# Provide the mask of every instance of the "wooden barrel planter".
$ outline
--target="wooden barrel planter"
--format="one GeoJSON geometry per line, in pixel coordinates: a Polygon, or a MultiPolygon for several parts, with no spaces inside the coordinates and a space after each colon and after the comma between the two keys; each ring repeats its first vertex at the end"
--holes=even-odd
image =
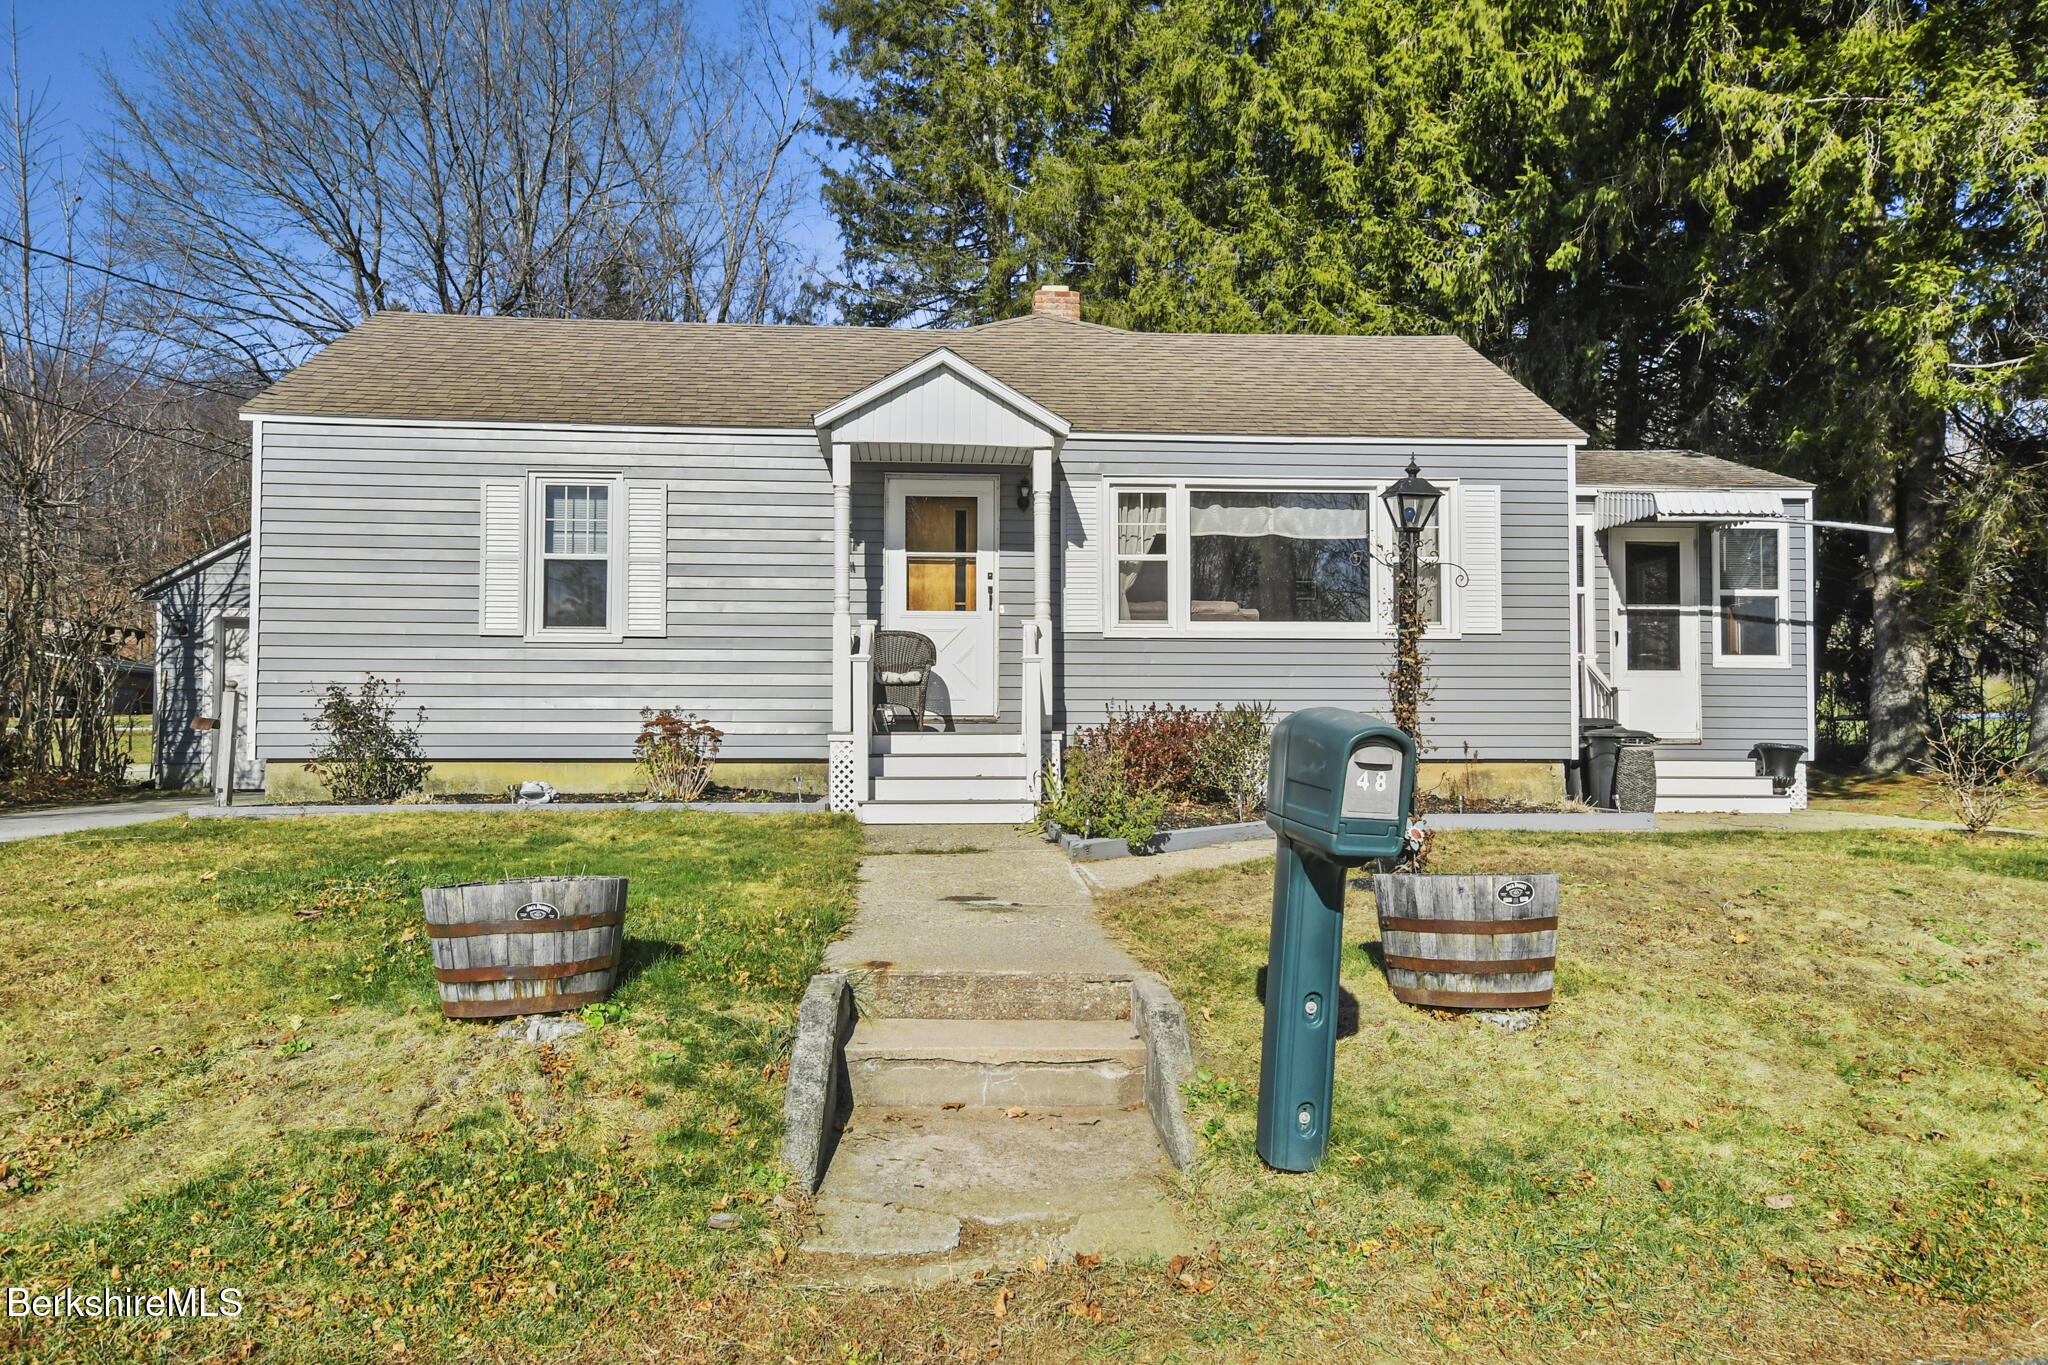
{"type": "Polygon", "coordinates": [[[1559,893],[1558,874],[1380,874],[1373,878],[1387,981],[1396,998],[1411,1005],[1450,1009],[1515,1009],[1547,1006],[1552,1002],[1559,893]]]}
{"type": "Polygon", "coordinates": [[[621,964],[628,878],[575,876],[423,888],[424,911],[443,1011],[448,1018],[480,1019],[575,1010],[603,999],[615,986],[621,964]]]}

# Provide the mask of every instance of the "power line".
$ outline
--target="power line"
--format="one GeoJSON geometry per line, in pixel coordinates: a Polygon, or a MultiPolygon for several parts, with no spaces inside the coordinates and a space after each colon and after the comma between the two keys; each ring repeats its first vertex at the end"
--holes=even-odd
{"type": "MultiPolygon", "coordinates": [[[[240,393],[106,358],[103,362],[112,367],[166,384],[174,384],[233,400],[238,404],[248,402],[251,395],[240,393]]],[[[0,327],[0,336],[11,337],[30,346],[59,351],[69,355],[90,358],[92,353],[59,343],[35,338],[11,328],[0,327]]]]}
{"type": "MultiPolygon", "coordinates": [[[[137,276],[130,275],[101,264],[80,259],[65,253],[31,245],[1,233],[0,244],[51,258],[76,267],[96,271],[111,278],[189,301],[232,312],[244,312],[243,305],[195,294],[137,276]]],[[[281,346],[267,340],[263,343],[281,355],[287,354],[281,346]]]]}
{"type": "Polygon", "coordinates": [[[246,453],[227,447],[214,446],[87,410],[56,399],[1,385],[0,393],[36,403],[44,404],[97,422],[188,447],[201,453],[243,462],[250,458],[246,453]]]}

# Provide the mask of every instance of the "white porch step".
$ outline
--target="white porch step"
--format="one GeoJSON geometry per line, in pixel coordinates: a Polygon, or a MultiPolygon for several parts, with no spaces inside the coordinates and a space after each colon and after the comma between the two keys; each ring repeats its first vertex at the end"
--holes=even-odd
{"type": "Polygon", "coordinates": [[[1660,792],[1656,805],[1656,813],[1773,814],[1789,812],[1793,809],[1789,795],[1757,798],[1668,797],[1660,792]]]}
{"type": "Polygon", "coordinates": [[[1019,733],[987,732],[944,733],[920,731],[894,731],[873,734],[871,741],[871,752],[878,755],[1002,755],[1022,753],[1023,741],[1019,733]]]}
{"type": "Polygon", "coordinates": [[[1032,818],[1035,808],[1030,801],[930,801],[870,801],[859,806],[858,817],[864,824],[1021,824],[1032,818]]]}
{"type": "Polygon", "coordinates": [[[1028,801],[1030,793],[1028,779],[1021,776],[911,777],[888,776],[875,778],[872,784],[872,799],[881,802],[904,801],[932,802],[955,801],[1028,801]]]}
{"type": "Polygon", "coordinates": [[[879,779],[998,778],[1011,779],[1029,778],[1034,768],[1023,753],[1006,753],[955,754],[899,753],[875,755],[870,761],[870,775],[879,779]]]}
{"type": "Polygon", "coordinates": [[[1660,779],[1667,776],[1683,778],[1706,777],[1756,777],[1754,761],[1746,758],[1709,759],[1668,757],[1660,752],[1655,760],[1660,779]]]}

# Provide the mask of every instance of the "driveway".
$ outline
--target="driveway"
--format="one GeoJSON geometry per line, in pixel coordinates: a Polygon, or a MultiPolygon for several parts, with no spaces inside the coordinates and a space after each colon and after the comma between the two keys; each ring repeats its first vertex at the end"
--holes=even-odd
{"type": "Polygon", "coordinates": [[[204,802],[203,794],[185,793],[141,798],[129,801],[64,807],[51,807],[0,813],[0,842],[9,842],[87,830],[110,828],[151,822],[177,816],[204,802]]]}

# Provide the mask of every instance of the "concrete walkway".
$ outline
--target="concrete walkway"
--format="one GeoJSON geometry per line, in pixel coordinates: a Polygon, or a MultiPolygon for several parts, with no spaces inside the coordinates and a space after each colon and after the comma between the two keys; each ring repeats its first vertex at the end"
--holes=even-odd
{"type": "Polygon", "coordinates": [[[111,828],[152,822],[184,814],[200,804],[203,798],[190,793],[144,797],[128,801],[63,807],[55,807],[0,813],[0,842],[10,842],[88,830],[111,828]]]}
{"type": "Polygon", "coordinates": [[[852,931],[827,951],[828,966],[850,973],[862,1015],[845,1050],[856,1105],[824,1172],[814,1206],[817,1225],[804,1244],[808,1274],[849,1284],[924,1284],[1085,1254],[1143,1261],[1193,1249],[1170,1194],[1174,1173],[1142,1097],[1146,1055],[1133,1027],[1130,978],[1141,970],[1097,921],[1089,888],[1057,847],[1002,826],[871,826],[852,931]]]}
{"type": "Polygon", "coordinates": [[[1055,845],[1002,826],[969,826],[869,826],[858,908],[850,934],[827,950],[828,967],[847,970],[1069,973],[1128,977],[1140,968],[1112,942],[1094,916],[1090,891],[1077,869],[1055,845]]]}

